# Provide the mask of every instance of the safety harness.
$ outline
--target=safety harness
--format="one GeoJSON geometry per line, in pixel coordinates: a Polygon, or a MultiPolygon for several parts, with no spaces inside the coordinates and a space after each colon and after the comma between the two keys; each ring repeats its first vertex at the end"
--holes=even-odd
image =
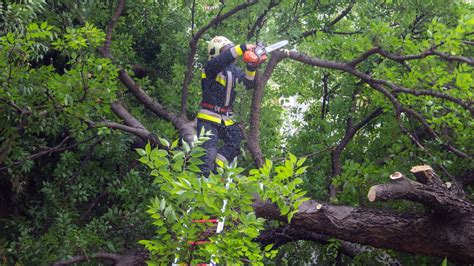
{"type": "Polygon", "coordinates": [[[205,102],[201,102],[200,105],[200,107],[210,110],[212,110],[219,113],[232,113],[232,108],[230,107],[222,107],[215,105],[210,104],[205,102]]]}

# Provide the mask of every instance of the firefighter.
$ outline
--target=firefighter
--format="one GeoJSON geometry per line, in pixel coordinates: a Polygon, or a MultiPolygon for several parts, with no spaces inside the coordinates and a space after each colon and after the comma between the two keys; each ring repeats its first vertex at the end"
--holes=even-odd
{"type": "Polygon", "coordinates": [[[257,66],[265,59],[255,60],[247,63],[245,72],[238,67],[234,65],[235,60],[246,52],[255,50],[255,45],[249,44],[234,45],[230,40],[222,36],[217,36],[208,42],[208,60],[203,69],[201,77],[202,95],[201,108],[197,116],[197,132],[200,133],[203,129],[212,133],[209,140],[203,143],[202,147],[206,149],[206,155],[203,157],[204,163],[201,167],[201,171],[206,177],[215,169],[216,165],[221,167],[225,164],[233,161],[240,151],[240,143],[243,138],[243,134],[239,125],[232,119],[233,115],[232,108],[236,96],[235,87],[238,82],[242,82],[247,89],[253,88],[255,83],[255,75],[257,66]],[[217,148],[217,144],[220,139],[225,143],[222,147],[217,148]]]}

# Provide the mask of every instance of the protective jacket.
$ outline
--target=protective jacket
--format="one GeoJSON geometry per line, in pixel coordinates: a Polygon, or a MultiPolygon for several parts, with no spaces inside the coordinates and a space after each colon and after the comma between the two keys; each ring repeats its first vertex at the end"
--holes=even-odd
{"type": "Polygon", "coordinates": [[[246,51],[246,45],[237,45],[221,53],[206,63],[203,69],[201,78],[202,92],[202,96],[201,109],[197,115],[198,121],[197,127],[199,134],[203,128],[212,133],[209,140],[203,143],[202,147],[206,149],[206,155],[203,156],[204,164],[200,166],[202,172],[206,177],[214,169],[216,164],[223,166],[224,163],[230,162],[239,154],[240,148],[240,143],[243,139],[243,135],[240,128],[232,119],[232,107],[236,96],[235,87],[238,82],[242,82],[247,89],[253,88],[256,67],[247,66],[245,72],[233,64],[234,60],[246,51]],[[223,141],[224,145],[218,149],[217,146],[219,139],[223,141]]]}
{"type": "Polygon", "coordinates": [[[246,49],[246,45],[240,45],[232,47],[228,50],[223,52],[206,63],[202,71],[201,79],[202,91],[202,102],[201,106],[203,109],[198,115],[198,118],[218,123],[222,122],[214,119],[206,119],[206,116],[200,114],[207,114],[219,118],[220,115],[230,116],[228,115],[232,113],[232,107],[236,96],[235,87],[238,82],[242,82],[247,89],[253,88],[254,84],[255,73],[256,67],[247,66],[245,72],[233,64],[233,61],[244,53],[246,49]],[[211,112],[217,114],[217,116],[209,113],[211,112]]]}

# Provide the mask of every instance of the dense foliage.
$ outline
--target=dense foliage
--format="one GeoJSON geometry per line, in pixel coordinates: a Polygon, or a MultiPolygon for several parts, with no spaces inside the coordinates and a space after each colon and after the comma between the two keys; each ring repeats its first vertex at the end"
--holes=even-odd
{"type": "MultiPolygon", "coordinates": [[[[326,245],[297,241],[278,248],[279,254],[252,241],[262,229],[282,223],[266,221],[253,215],[251,204],[253,193],[275,201],[289,220],[302,200],[302,188],[310,198],[353,206],[368,206],[367,191],[374,184],[383,183],[393,171],[405,171],[417,164],[431,164],[447,182],[453,176],[471,176],[473,169],[473,58],[474,7],[466,1],[351,0],[331,1],[259,1],[208,29],[198,42],[187,102],[186,116],[194,118],[200,99],[200,69],[206,59],[206,40],[215,35],[226,35],[237,44],[262,40],[269,43],[283,39],[291,40],[289,50],[304,53],[321,60],[344,63],[353,62],[361,73],[369,74],[374,82],[388,89],[401,105],[417,112],[422,118],[396,110],[390,97],[361,80],[359,76],[330,67],[318,67],[287,59],[280,62],[267,84],[260,114],[260,145],[267,162],[257,170],[244,142],[239,162],[205,181],[197,178],[200,148],[187,146],[185,142],[155,143],[164,147],[154,149],[128,131],[110,125],[111,121],[122,122],[110,106],[118,101],[150,132],[163,139],[179,139],[179,132],[170,122],[159,117],[136,98],[118,78],[117,72],[123,68],[146,93],[171,110],[179,110],[183,79],[189,67],[186,62],[192,37],[217,16],[246,1],[128,0],[113,32],[110,59],[100,53],[107,35],[106,28],[118,4],[113,1],[55,1],[31,0],[0,2],[0,219],[0,264],[46,265],[73,256],[104,252],[124,254],[148,248],[151,260],[171,261],[178,244],[194,237],[206,226],[189,222],[197,217],[204,218],[221,209],[218,204],[225,198],[229,200],[226,216],[237,228],[212,239],[223,244],[205,247],[192,254],[183,248],[177,253],[182,260],[204,259],[216,253],[216,260],[234,262],[240,259],[280,264],[325,263],[383,263],[382,255],[388,254],[407,264],[440,263],[442,259],[422,257],[382,250],[372,250],[351,258],[341,255],[339,239],[331,239],[326,245]],[[220,178],[232,176],[234,182],[227,191],[220,178]],[[357,62],[352,61],[375,47],[381,49],[357,62]],[[290,97],[296,97],[298,104],[283,108],[290,97]],[[399,55],[423,55],[402,60],[399,55]],[[292,128],[291,133],[285,131],[284,124],[292,128]],[[260,183],[265,184],[266,191],[260,191],[260,183]],[[331,196],[329,186],[338,192],[331,196]]],[[[249,133],[252,93],[239,86],[235,112],[245,131],[249,133]]],[[[414,212],[424,208],[409,202],[390,202],[371,206],[414,212]]],[[[473,199],[474,190],[466,186],[466,198],[473,199]]]]}
{"type": "MultiPolygon", "coordinates": [[[[264,258],[258,242],[253,241],[264,228],[265,219],[256,217],[252,205],[256,194],[262,200],[270,200],[278,205],[282,215],[287,216],[289,222],[303,201],[308,199],[303,197],[306,193],[296,187],[303,182],[298,176],[304,173],[306,167],[302,166],[304,158],[299,160],[291,154],[284,164],[273,168],[271,161],[267,161],[266,165],[260,169],[252,169],[247,177],[241,174],[246,170],[233,164],[228,167],[219,168],[216,174],[211,174],[208,179],[200,176],[199,165],[204,163],[199,159],[206,151],[198,145],[209,138],[203,134],[192,143],[197,146],[191,148],[187,143],[183,143],[184,150],[177,149],[178,139],[171,144],[166,140],[160,139],[165,149],[151,149],[150,144],[136,151],[142,156],[139,160],[151,169],[150,175],[155,177],[154,183],[159,184],[159,195],[154,198],[148,211],[154,221],[153,223],[157,228],[154,239],[140,241],[154,256],[152,262],[169,264],[170,262],[189,263],[209,262],[211,258],[215,263],[235,264],[244,260],[258,266],[264,258]],[[202,220],[210,220],[210,218],[224,222],[225,230],[218,234],[214,234],[217,228],[210,223],[192,222],[202,220]],[[199,241],[211,241],[213,245],[193,245],[199,241]]],[[[277,254],[275,250],[264,255],[271,258],[277,254]]],[[[270,245],[264,248],[266,252],[272,249],[270,245]]]]}

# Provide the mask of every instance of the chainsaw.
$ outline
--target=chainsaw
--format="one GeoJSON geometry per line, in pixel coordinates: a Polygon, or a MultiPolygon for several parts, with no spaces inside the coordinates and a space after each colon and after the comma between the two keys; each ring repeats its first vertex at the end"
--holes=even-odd
{"type": "Polygon", "coordinates": [[[267,54],[273,51],[281,48],[287,45],[289,41],[285,40],[283,40],[276,43],[267,46],[262,42],[258,42],[256,47],[254,48],[256,49],[246,51],[244,54],[243,60],[247,63],[256,66],[262,63],[266,60],[267,56],[267,54]]]}

